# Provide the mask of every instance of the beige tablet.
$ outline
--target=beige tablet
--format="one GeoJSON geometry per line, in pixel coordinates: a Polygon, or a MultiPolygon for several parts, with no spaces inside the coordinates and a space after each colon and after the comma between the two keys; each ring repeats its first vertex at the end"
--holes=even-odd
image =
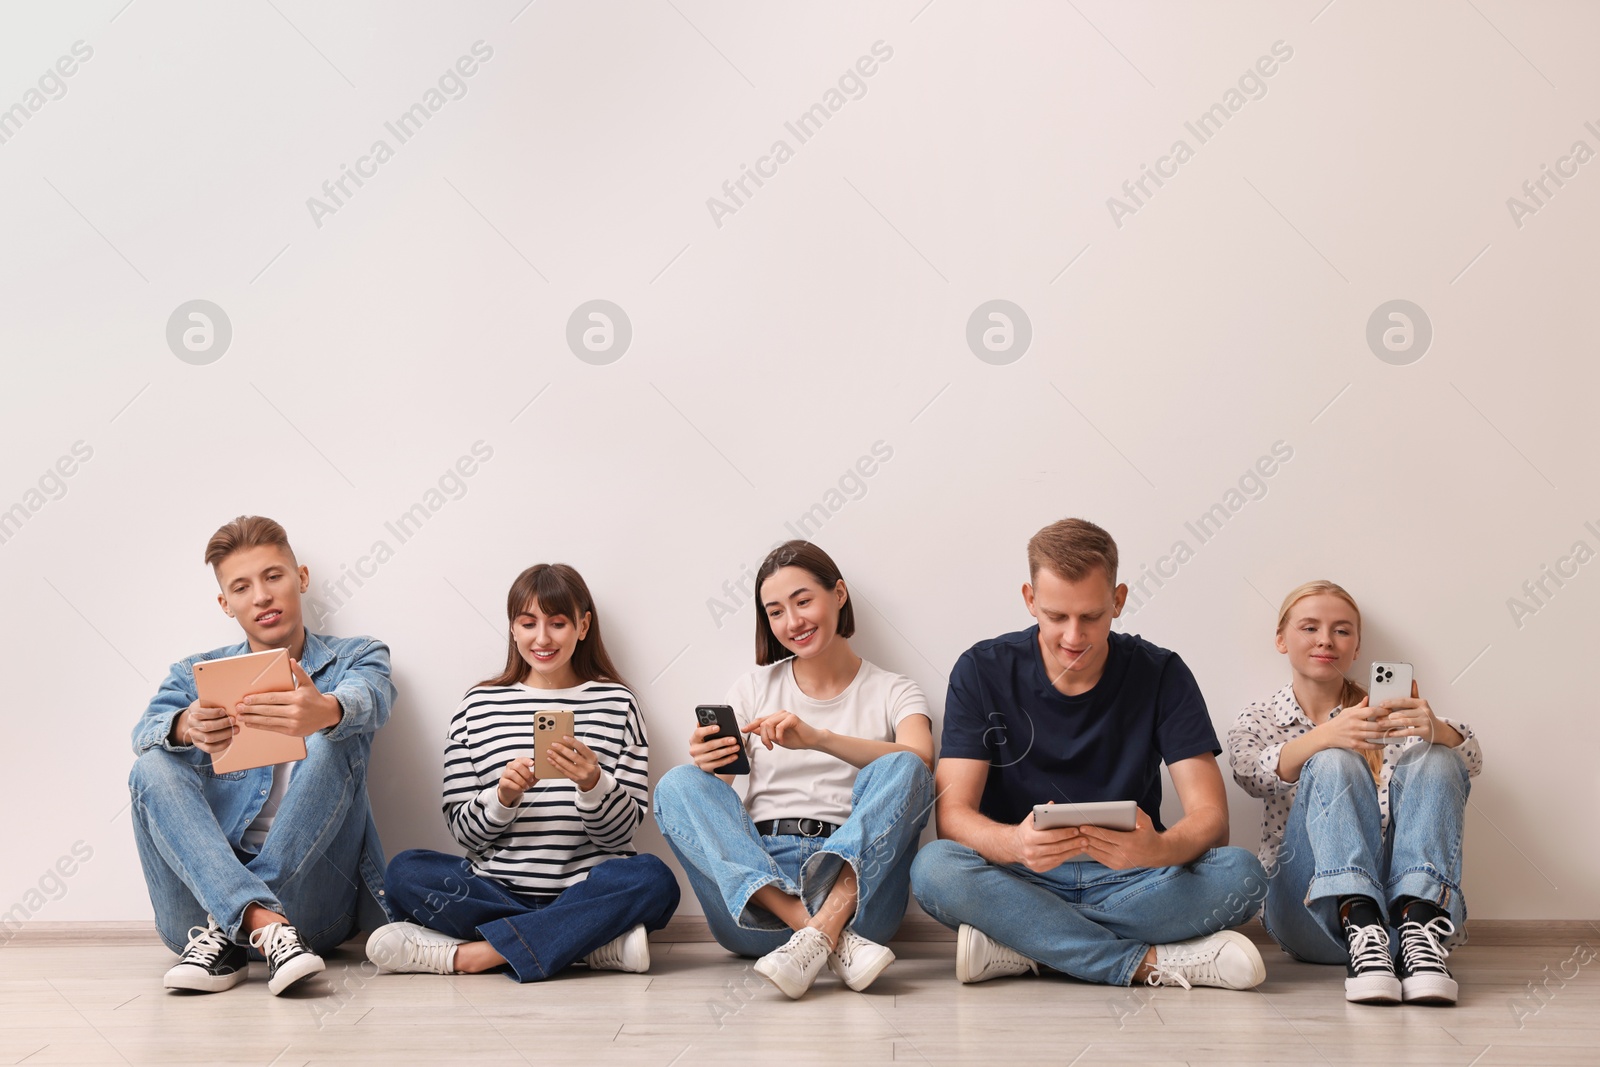
{"type": "MultiPolygon", "coordinates": [[[[201,705],[224,708],[233,716],[237,704],[248,694],[290,691],[295,687],[286,649],[274,649],[226,658],[199,662],[194,665],[196,687],[201,705]]],[[[307,754],[304,738],[241,725],[228,749],[213,757],[213,770],[218,773],[237,771],[304,759],[307,754]]]]}

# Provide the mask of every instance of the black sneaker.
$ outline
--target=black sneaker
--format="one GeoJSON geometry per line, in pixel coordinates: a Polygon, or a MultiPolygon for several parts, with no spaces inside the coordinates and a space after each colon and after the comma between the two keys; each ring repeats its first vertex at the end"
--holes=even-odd
{"type": "Polygon", "coordinates": [[[266,958],[270,968],[269,989],[275,996],[301,980],[325,969],[324,961],[304,945],[294,927],[285,923],[270,923],[250,934],[249,941],[266,958]]]}
{"type": "Polygon", "coordinates": [[[1458,984],[1451,976],[1445,961],[1449,954],[1442,942],[1454,933],[1454,925],[1447,916],[1439,915],[1427,922],[1405,921],[1399,926],[1400,952],[1400,980],[1403,1002],[1454,1006],[1458,995],[1458,984]]]}
{"type": "Polygon", "coordinates": [[[207,927],[190,927],[189,940],[178,963],[166,972],[163,983],[167,989],[201,992],[217,992],[231,988],[246,979],[248,971],[248,953],[245,947],[231,942],[212,917],[207,916],[207,927]]]}
{"type": "Polygon", "coordinates": [[[1402,996],[1402,983],[1397,977],[1387,929],[1380,923],[1363,925],[1347,922],[1344,926],[1350,956],[1345,983],[1345,999],[1350,1002],[1384,1004],[1398,1003],[1402,996]]]}

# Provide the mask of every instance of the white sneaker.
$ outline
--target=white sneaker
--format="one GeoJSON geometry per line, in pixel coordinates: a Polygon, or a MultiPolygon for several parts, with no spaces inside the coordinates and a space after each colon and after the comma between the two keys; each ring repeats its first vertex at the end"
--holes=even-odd
{"type": "Polygon", "coordinates": [[[968,924],[960,924],[957,938],[956,974],[959,981],[968,984],[986,981],[994,978],[1038,972],[1038,963],[994,940],[975,927],[968,924]]]}
{"type": "Polygon", "coordinates": [[[650,964],[647,932],[643,924],[636,924],[629,931],[607,943],[584,957],[586,964],[592,969],[644,973],[648,971],[650,964]]]}
{"type": "Polygon", "coordinates": [[[804,927],[794,933],[787,942],[760,958],[754,965],[755,972],[770,981],[791,999],[798,999],[808,990],[825,963],[830,951],[827,936],[815,927],[804,927]]]}
{"type": "Polygon", "coordinates": [[[291,924],[274,922],[255,930],[248,938],[250,945],[262,953],[269,965],[269,990],[274,995],[280,994],[299,981],[325,969],[324,961],[303,943],[296,929],[291,924]]]}
{"type": "Polygon", "coordinates": [[[418,973],[453,974],[456,949],[464,940],[446,935],[411,922],[393,922],[380,927],[371,933],[366,944],[366,955],[383,973],[418,973]]]}
{"type": "Polygon", "coordinates": [[[834,952],[829,954],[826,961],[829,968],[852,990],[863,991],[895,960],[894,953],[887,947],[867,939],[847,928],[842,933],[834,952]]]}
{"type": "Polygon", "coordinates": [[[1147,979],[1150,986],[1180,985],[1186,989],[1196,985],[1235,989],[1248,989],[1260,984],[1265,979],[1265,967],[1259,952],[1249,938],[1236,931],[1223,931],[1214,934],[1172,944],[1155,946],[1155,963],[1147,979]]]}

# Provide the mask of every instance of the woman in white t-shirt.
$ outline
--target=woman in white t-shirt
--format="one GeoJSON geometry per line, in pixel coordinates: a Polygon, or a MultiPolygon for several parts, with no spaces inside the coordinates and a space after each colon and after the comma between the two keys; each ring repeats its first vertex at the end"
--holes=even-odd
{"type": "Polygon", "coordinates": [[[655,818],[686,872],[717,941],[736,954],[760,957],[754,968],[791,998],[803,996],[825,963],[853,990],[864,990],[895,958],[885,945],[902,919],[908,899],[910,866],[932,806],[932,730],[926,700],[916,683],[857,657],[847,642],[855,627],[851,597],[833,559],[811,542],[795,540],[773,549],[757,572],[756,670],[736,681],[727,698],[746,737],[707,741],[717,726],[697,726],[688,747],[695,766],[677,766],[661,779],[655,795],[655,818]],[[733,776],[714,773],[737,758],[741,744],[752,765],[745,799],[732,788],[733,776]]]}

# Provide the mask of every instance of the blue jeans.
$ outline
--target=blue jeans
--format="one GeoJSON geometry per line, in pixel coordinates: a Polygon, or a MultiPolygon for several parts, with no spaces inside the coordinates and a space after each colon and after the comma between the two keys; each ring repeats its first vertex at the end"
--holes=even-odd
{"type": "Polygon", "coordinates": [[[1241,924],[1254,914],[1265,891],[1265,877],[1257,858],[1247,850],[1234,847],[1212,848],[1192,863],[1180,866],[1115,870],[1093,861],[1067,862],[1042,873],[1020,865],[994,865],[970,847],[942,839],[924,848],[912,869],[913,891],[925,911],[947,926],[972,925],[995,940],[1051,968],[1086,981],[1128,986],[1150,946],[1185,940],[1241,924]]]}
{"type": "Polygon", "coordinates": [[[641,923],[652,932],[665,926],[679,903],[679,886],[670,869],[657,857],[645,854],[606,859],[591,869],[585,879],[553,896],[516,893],[497,880],[476,875],[467,859],[419,848],[401,852],[389,862],[386,879],[392,903],[411,920],[433,930],[465,940],[485,940],[508,962],[508,976],[521,983],[544,980],[641,923]]]}
{"type": "Polygon", "coordinates": [[[333,742],[322,732],[307,737],[307,757],[296,764],[287,790],[259,854],[234,849],[203,792],[208,770],[163,747],[149,748],[138,757],[130,775],[133,829],[160,937],[173,951],[182,952],[192,926],[205,926],[209,914],[235,943],[243,943],[242,924],[245,908],[253,903],[286,916],[312,950],[319,953],[337,946],[355,930],[363,877],[360,869],[368,819],[363,735],[333,742]]]}
{"type": "Polygon", "coordinates": [[[760,836],[737,792],[717,777],[689,764],[673,768],[658,782],[653,809],[659,827],[684,868],[716,941],[739,956],[761,957],[786,942],[793,932],[765,908],[750,904],[751,895],[768,884],[800,899],[812,915],[822,906],[844,862],[850,863],[858,878],[858,903],[847,927],[880,944],[894,936],[908,904],[910,867],[933,803],[933,778],[919,756],[900,750],[878,758],[859,771],[852,790],[851,815],[830,837],[760,836]]]}
{"type": "Polygon", "coordinates": [[[1312,756],[1303,766],[1279,853],[1270,875],[1262,923],[1287,953],[1309,963],[1345,964],[1350,957],[1339,919],[1337,897],[1358,894],[1375,899],[1389,926],[1394,927],[1393,905],[1401,896],[1428,900],[1447,912],[1458,932],[1465,927],[1466,909],[1460,886],[1464,812],[1470,785],[1467,768],[1454,751],[1439,745],[1414,745],[1397,766],[1389,783],[1390,810],[1387,833],[1382,832],[1377,786],[1363,757],[1346,749],[1326,749],[1312,756]]]}

